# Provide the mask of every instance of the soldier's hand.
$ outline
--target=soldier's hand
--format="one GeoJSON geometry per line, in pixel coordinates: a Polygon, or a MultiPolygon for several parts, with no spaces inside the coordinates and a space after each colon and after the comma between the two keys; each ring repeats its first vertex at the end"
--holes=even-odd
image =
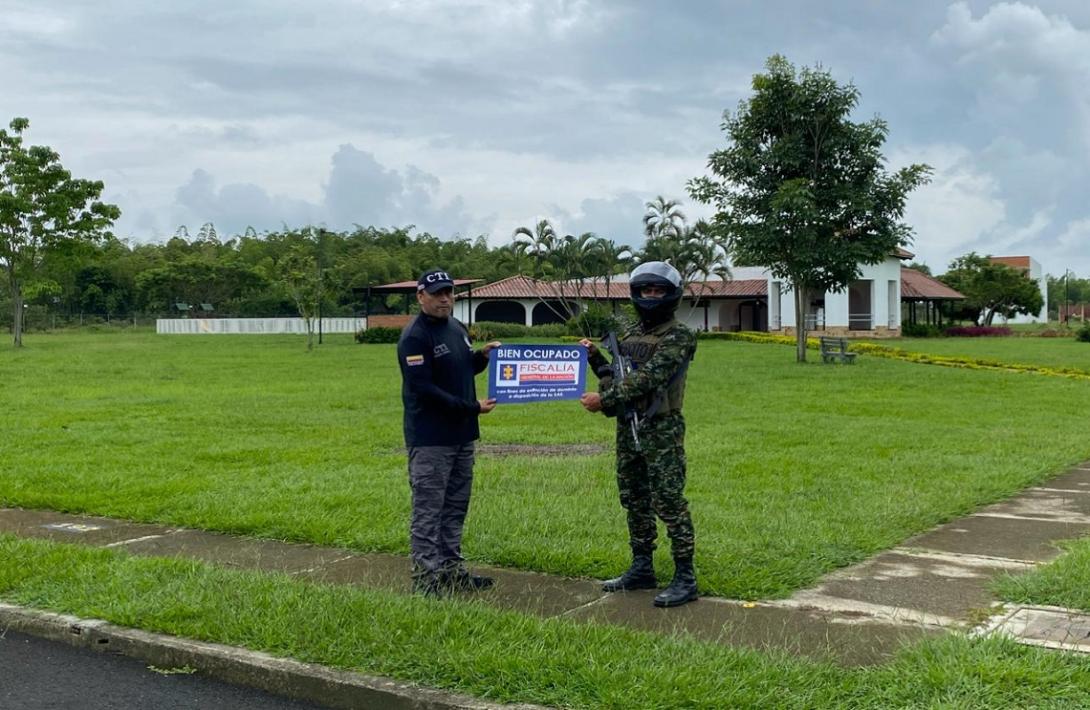
{"type": "Polygon", "coordinates": [[[589,412],[598,412],[602,410],[601,395],[596,392],[587,392],[581,395],[580,400],[583,407],[589,412]]]}
{"type": "Polygon", "coordinates": [[[595,343],[589,339],[584,338],[579,341],[579,344],[588,349],[588,354],[593,355],[597,353],[598,349],[595,343]]]}
{"type": "Polygon", "coordinates": [[[485,359],[489,357],[491,350],[501,346],[501,342],[497,341],[493,341],[483,345],[480,352],[484,355],[485,359]]]}
{"type": "Polygon", "coordinates": [[[478,400],[480,408],[480,414],[485,414],[491,412],[495,408],[497,403],[495,399],[484,399],[482,400],[478,400]]]}

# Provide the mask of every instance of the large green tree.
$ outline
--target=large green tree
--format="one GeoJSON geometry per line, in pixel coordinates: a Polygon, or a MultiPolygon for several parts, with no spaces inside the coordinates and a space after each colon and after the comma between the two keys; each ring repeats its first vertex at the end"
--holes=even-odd
{"type": "Polygon", "coordinates": [[[961,315],[971,318],[979,325],[991,325],[996,314],[1009,318],[1018,315],[1037,315],[1044,306],[1044,300],[1038,284],[1021,271],[1000,263],[993,263],[989,257],[972,252],[954,260],[946,273],[941,276],[940,280],[965,295],[966,299],[961,305],[961,315]]]}
{"type": "Polygon", "coordinates": [[[24,298],[43,291],[58,290],[59,286],[42,278],[40,272],[43,260],[48,253],[66,242],[98,239],[108,235],[108,229],[120,215],[118,207],[98,201],[104,186],[102,182],[76,179],[61,165],[58,153],[46,146],[24,146],[23,133],[30,125],[26,118],[14,118],[9,125],[10,130],[0,130],[0,265],[5,269],[13,307],[13,339],[16,347],[22,347],[24,298]]]}
{"type": "Polygon", "coordinates": [[[911,229],[902,221],[907,194],[929,180],[930,167],[914,164],[892,173],[886,172],[881,150],[889,131],[886,123],[878,118],[856,123],[849,118],[861,98],[853,84],[839,85],[828,71],[818,68],[797,69],[778,54],[766,60],[765,71],[752,77],[753,96],[742,101],[734,113],[725,112],[722,126],[729,146],[710,155],[708,166],[713,175],[690,180],[689,191],[694,198],[718,208],[713,223],[735,264],[765,266],[794,291],[798,361],[806,360],[805,313],[811,294],[842,291],[861,274],[860,265],[879,263],[910,239],[911,229]]]}

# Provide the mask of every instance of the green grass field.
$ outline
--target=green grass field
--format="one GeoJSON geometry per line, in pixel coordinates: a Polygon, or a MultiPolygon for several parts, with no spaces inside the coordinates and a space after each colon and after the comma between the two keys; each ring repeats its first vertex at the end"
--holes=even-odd
{"type": "MultiPolygon", "coordinates": [[[[0,350],[0,397],[7,415],[0,422],[0,504],[92,513],[371,550],[406,552],[409,498],[401,436],[400,382],[392,346],[359,346],[339,335],[309,354],[298,336],[159,336],[143,334],[29,335],[24,351],[0,350]]],[[[810,584],[831,569],[858,561],[917,532],[1002,497],[1090,456],[1090,441],[1058,435],[1064,422],[1079,421],[1090,404],[1087,383],[1047,377],[931,367],[862,356],[855,366],[796,365],[789,346],[703,341],[690,374],[687,402],[690,498],[697,532],[697,563],[703,591],[738,598],[781,597],[810,584]]],[[[480,456],[464,550],[471,559],[568,575],[599,577],[613,574],[628,562],[624,518],[616,499],[611,453],[589,456],[480,456]]],[[[482,420],[483,444],[611,444],[613,422],[584,413],[577,403],[502,406],[482,420]]]]}
{"type": "Polygon", "coordinates": [[[430,686],[453,689],[498,701],[532,702],[586,708],[1081,708],[1090,692],[1090,662],[1085,657],[1017,646],[1010,641],[945,636],[902,651],[894,661],[882,666],[850,669],[774,654],[729,648],[680,636],[665,636],[602,625],[580,625],[561,619],[544,620],[501,611],[470,601],[440,601],[348,587],[309,584],[283,575],[233,571],[191,561],[131,557],[116,551],[17,539],[0,534],[0,597],[23,604],[186,637],[242,646],[300,660],[393,677],[430,686]]]}
{"type": "Polygon", "coordinates": [[[1064,541],[1065,553],[1053,562],[1024,574],[1003,576],[996,581],[995,590],[1002,598],[1019,603],[1065,607],[1090,612],[1090,539],[1064,541]]]}
{"type": "Polygon", "coordinates": [[[879,344],[890,345],[907,351],[949,356],[995,359],[1010,363],[1059,367],[1077,368],[1090,372],[1090,343],[1077,342],[1073,337],[1026,337],[995,337],[907,338],[871,341],[879,344]]]}

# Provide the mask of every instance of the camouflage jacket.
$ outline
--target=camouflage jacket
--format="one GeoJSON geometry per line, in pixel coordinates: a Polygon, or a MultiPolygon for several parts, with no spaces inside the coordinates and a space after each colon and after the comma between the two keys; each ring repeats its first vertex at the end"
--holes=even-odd
{"type": "Polygon", "coordinates": [[[692,331],[675,320],[648,329],[637,325],[625,331],[619,343],[622,354],[630,360],[632,371],[623,383],[615,383],[605,369],[609,365],[600,351],[591,356],[589,362],[596,373],[601,373],[600,384],[603,411],[609,416],[614,416],[622,409],[635,408],[641,415],[661,393],[662,401],[658,411],[663,414],[682,410],[686,376],[675,377],[692,357],[696,348],[696,337],[692,331]]]}

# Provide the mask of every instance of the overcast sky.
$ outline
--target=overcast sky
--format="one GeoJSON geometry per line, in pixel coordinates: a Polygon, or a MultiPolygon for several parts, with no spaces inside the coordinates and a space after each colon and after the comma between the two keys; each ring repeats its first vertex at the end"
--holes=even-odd
{"type": "Polygon", "coordinates": [[[886,151],[892,169],[914,161],[932,164],[936,179],[911,197],[908,217],[917,234],[911,250],[938,272],[961,253],[1029,254],[1058,276],[1067,268],[1090,276],[1090,3],[1080,0],[1002,3],[928,0],[757,0],[668,2],[365,0],[245,0],[196,2],[0,0],[0,120],[30,118],[29,142],[53,145],[76,176],[104,180],[107,198],[124,210],[116,233],[135,241],[161,240],[184,223],[193,232],[212,220],[222,234],[316,223],[335,229],[413,224],[440,237],[487,235],[494,246],[509,241],[513,228],[550,217],[563,233],[591,231],[634,246],[640,245],[643,204],[658,194],[681,200],[692,219],[711,214],[686,196],[685,181],[704,172],[708,153],[724,145],[720,115],[750,94],[750,77],[777,51],[799,66],[819,63],[863,93],[857,120],[879,115],[891,126],[886,151]]]}

